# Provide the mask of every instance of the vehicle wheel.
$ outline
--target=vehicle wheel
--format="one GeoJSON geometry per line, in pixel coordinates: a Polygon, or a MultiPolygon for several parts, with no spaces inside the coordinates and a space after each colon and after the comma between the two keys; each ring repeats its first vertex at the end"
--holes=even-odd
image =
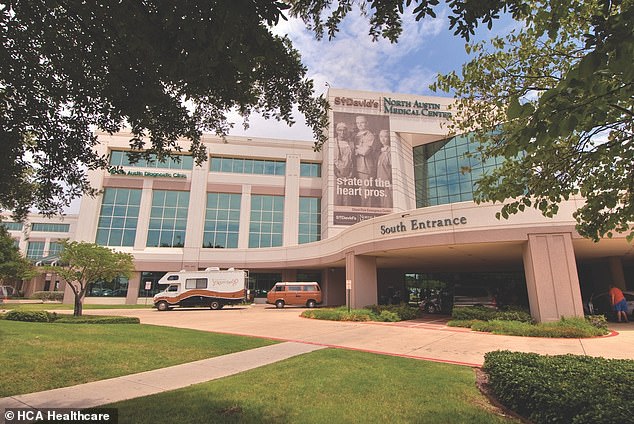
{"type": "Polygon", "coordinates": [[[284,306],[284,301],[282,300],[278,300],[275,302],[276,308],[283,308],[284,306]]]}
{"type": "Polygon", "coordinates": [[[223,305],[218,301],[212,301],[210,304],[210,309],[213,310],[217,310],[221,309],[223,305]]]}
{"type": "Polygon", "coordinates": [[[168,311],[170,308],[167,302],[163,301],[162,301],[157,304],[157,309],[160,311],[168,311]]]}
{"type": "Polygon", "coordinates": [[[432,304],[428,304],[430,305],[426,305],[425,309],[426,313],[433,314],[437,313],[438,311],[436,306],[432,304]]]}
{"type": "Polygon", "coordinates": [[[306,305],[309,308],[314,308],[316,305],[316,301],[314,300],[309,300],[306,305]]]}

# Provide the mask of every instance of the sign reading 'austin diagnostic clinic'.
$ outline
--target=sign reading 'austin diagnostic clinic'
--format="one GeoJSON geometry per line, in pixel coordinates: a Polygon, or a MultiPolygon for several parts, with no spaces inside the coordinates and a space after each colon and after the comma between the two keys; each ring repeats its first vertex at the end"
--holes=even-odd
{"type": "MultiPolygon", "coordinates": [[[[333,158],[335,178],[334,209],[333,221],[335,225],[351,225],[364,220],[392,212],[393,202],[391,144],[389,117],[382,115],[375,115],[334,112],[333,158]]],[[[366,103],[366,107],[375,107],[374,104],[366,103]]]]}

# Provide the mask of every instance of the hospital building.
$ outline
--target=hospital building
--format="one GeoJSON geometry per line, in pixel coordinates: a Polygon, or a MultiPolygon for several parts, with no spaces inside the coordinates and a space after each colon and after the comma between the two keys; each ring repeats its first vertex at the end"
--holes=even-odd
{"type": "MultiPolygon", "coordinates": [[[[4,222],[21,249],[35,261],[53,257],[60,250],[56,240],[63,238],[92,242],[133,254],[136,271],[130,278],[92,285],[86,303],[151,303],[151,297],[161,289],[156,282],[168,271],[231,267],[249,270],[249,287],[260,303],[277,281],[317,281],[321,285],[325,305],[350,305],[355,308],[368,305],[405,302],[414,303],[433,290],[451,291],[452,287],[487,287],[506,303],[527,306],[537,321],[556,321],[562,316],[583,316],[583,302],[593,293],[607,289],[610,281],[624,288],[634,286],[634,258],[631,244],[621,235],[595,243],[578,235],[572,214],[584,201],[578,197],[561,203],[558,215],[548,219],[532,209],[503,220],[495,217],[501,205],[474,203],[473,188],[479,176],[500,164],[494,159],[483,161],[477,155],[475,142],[466,135],[448,136],[446,125],[452,114],[450,98],[329,88],[327,95],[331,106],[327,142],[316,152],[313,140],[203,136],[209,159],[198,165],[185,152],[164,163],[142,158],[136,161],[128,155],[131,133],[99,134],[98,154],[110,155],[110,169],[89,171],[90,182],[102,193],[94,198],[84,197],[78,214],[55,219],[31,216],[26,228],[17,223],[4,222]]],[[[49,273],[27,284],[26,291],[63,290],[65,285],[49,273]]],[[[183,153],[188,150],[187,140],[182,141],[183,153]]]]}

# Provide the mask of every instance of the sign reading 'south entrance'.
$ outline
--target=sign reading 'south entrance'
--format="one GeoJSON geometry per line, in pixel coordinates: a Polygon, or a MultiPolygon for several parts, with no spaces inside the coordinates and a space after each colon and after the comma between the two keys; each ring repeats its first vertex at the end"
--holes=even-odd
{"type": "Polygon", "coordinates": [[[380,235],[399,233],[411,231],[427,230],[437,228],[443,228],[459,226],[467,224],[467,218],[463,216],[459,217],[436,219],[411,219],[405,222],[401,221],[399,223],[391,225],[380,225],[380,235]]]}

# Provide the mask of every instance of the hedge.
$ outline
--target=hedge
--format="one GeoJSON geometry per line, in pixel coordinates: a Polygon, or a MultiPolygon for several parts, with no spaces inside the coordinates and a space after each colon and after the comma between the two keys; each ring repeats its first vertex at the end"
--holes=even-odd
{"type": "Polygon", "coordinates": [[[70,315],[66,315],[62,316],[58,316],[58,319],[54,322],[59,323],[84,324],[140,324],[140,319],[137,317],[109,316],[88,315],[84,315],[77,317],[70,315]]]}
{"type": "Polygon", "coordinates": [[[474,306],[472,307],[455,307],[452,311],[452,318],[455,320],[460,320],[471,321],[475,320],[486,321],[494,320],[511,321],[517,321],[530,323],[533,321],[530,313],[522,309],[517,309],[497,310],[480,306],[474,306]]]}
{"type": "Polygon", "coordinates": [[[48,322],[63,323],[86,324],[140,324],[139,318],[135,317],[109,316],[87,315],[76,317],[72,315],[60,315],[45,311],[24,311],[15,309],[8,311],[3,318],[7,320],[29,322],[48,322]]]}
{"type": "Polygon", "coordinates": [[[486,354],[483,369],[488,375],[488,384],[492,394],[505,406],[536,424],[547,423],[620,423],[631,422],[634,418],[634,391],[631,387],[634,374],[634,361],[600,358],[570,354],[554,356],[505,351],[494,351],[486,354]]]}
{"type": "Polygon", "coordinates": [[[388,319],[379,319],[385,321],[396,321],[411,320],[417,318],[419,312],[419,308],[413,308],[406,304],[401,304],[397,305],[371,305],[364,307],[370,310],[379,317],[390,318],[388,319]],[[399,319],[393,320],[395,314],[399,319]]]}
{"type": "Polygon", "coordinates": [[[52,313],[45,311],[24,311],[15,309],[8,311],[5,315],[5,320],[28,322],[51,322],[55,321],[57,317],[57,313],[52,313]]]}

